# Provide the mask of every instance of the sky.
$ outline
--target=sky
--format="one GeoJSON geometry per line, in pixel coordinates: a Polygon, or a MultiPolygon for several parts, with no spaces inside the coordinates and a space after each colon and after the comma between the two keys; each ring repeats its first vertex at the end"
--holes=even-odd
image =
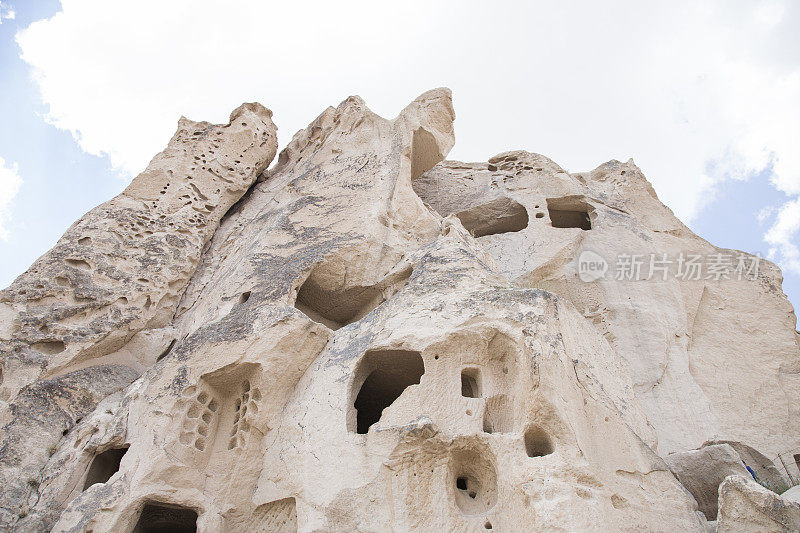
{"type": "Polygon", "coordinates": [[[448,158],[479,162],[506,150],[521,149],[544,154],[571,172],[591,170],[607,160],[634,160],[653,184],[661,200],[697,233],[716,245],[758,253],[778,263],[784,271],[784,290],[793,302],[800,302],[800,31],[800,2],[789,0],[628,1],[450,2],[423,1],[287,2],[190,0],[119,2],[104,0],[0,0],[0,286],[7,286],[89,209],[119,193],[169,141],[180,116],[225,124],[230,111],[245,101],[259,101],[273,110],[281,148],[324,109],[358,93],[377,114],[392,118],[421,92],[444,85],[453,89],[457,143],[448,158]]]}

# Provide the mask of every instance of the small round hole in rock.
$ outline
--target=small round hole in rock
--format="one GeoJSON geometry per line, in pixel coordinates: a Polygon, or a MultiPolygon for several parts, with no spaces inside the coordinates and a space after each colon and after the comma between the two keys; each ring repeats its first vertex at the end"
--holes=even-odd
{"type": "Polygon", "coordinates": [[[251,291],[247,291],[247,292],[242,293],[239,299],[239,304],[242,304],[248,301],[251,295],[251,291]]]}

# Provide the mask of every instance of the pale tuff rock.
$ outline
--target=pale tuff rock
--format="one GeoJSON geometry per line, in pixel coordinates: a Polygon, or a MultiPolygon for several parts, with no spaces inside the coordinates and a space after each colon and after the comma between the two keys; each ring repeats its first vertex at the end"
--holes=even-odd
{"type": "Polygon", "coordinates": [[[699,509],[709,521],[717,520],[718,504],[718,487],[730,475],[741,475],[746,477],[750,475],[737,452],[729,444],[717,444],[686,452],[679,452],[665,456],[665,461],[681,483],[694,497],[698,503],[699,509]]]}
{"type": "Polygon", "coordinates": [[[800,504],[800,484],[782,493],[781,497],[785,500],[799,504],[800,504]]]}
{"type": "Polygon", "coordinates": [[[738,532],[780,533],[800,531],[800,505],[781,497],[758,484],[749,477],[735,475],[726,478],[719,488],[719,501],[720,517],[717,524],[717,531],[721,533],[738,532]]]}
{"type": "MultiPolygon", "coordinates": [[[[714,447],[720,444],[729,445],[736,453],[739,459],[745,466],[753,477],[763,486],[774,492],[781,494],[789,487],[786,473],[793,473],[782,467],[783,466],[779,460],[778,465],[767,457],[751,447],[739,442],[727,441],[713,441],[704,444],[703,447],[714,447]]],[[[796,483],[797,477],[792,476],[796,483]]]]}
{"type": "Polygon", "coordinates": [[[269,111],[258,103],[242,105],[231,114],[230,124],[219,126],[182,119],[168,146],[122,194],[98,207],[73,224],[56,245],[0,295],[0,331],[4,378],[0,398],[8,403],[3,406],[4,445],[0,452],[0,481],[3,485],[3,509],[14,514],[23,513],[50,448],[105,395],[129,384],[168,347],[175,334],[156,332],[171,323],[180,297],[197,266],[203,246],[214,233],[223,215],[248,189],[273,158],[277,148],[276,130],[269,111]]]}
{"type": "Polygon", "coordinates": [[[229,126],[181,125],[170,146],[122,196],[89,213],[45,256],[2,295],[0,325],[4,348],[4,448],[0,450],[5,528],[20,531],[146,531],[152,528],[211,531],[442,531],[623,530],[703,531],[707,525],[695,499],[706,506],[721,479],[696,479],[693,464],[745,473],[745,464],[784,488],[788,480],[768,458],[797,446],[798,355],[791,308],[782,296],[777,268],[766,264],[757,281],[585,283],[577,278],[573,261],[585,244],[601,255],[636,246],[655,251],[715,250],[674,219],[633,164],[609,163],[588,174],[569,174],[543,156],[511,151],[482,164],[443,161],[454,142],[451,92],[441,88],[421,95],[391,121],[374,115],[357,96],[323,112],[310,126],[296,134],[271,168],[276,136],[266,108],[250,103],[236,111],[229,126]],[[78,320],[64,311],[66,296],[51,291],[43,303],[32,288],[71,270],[47,271],[64,256],[89,263],[78,279],[109,303],[125,297],[118,310],[92,307],[78,320]],[[125,200],[145,212],[150,220],[113,239],[125,200]],[[762,330],[747,326],[742,312],[758,313],[762,330]],[[119,274],[101,261],[107,255],[125,263],[119,274]],[[749,372],[746,382],[730,390],[735,372],[749,372]]]}
{"type": "Polygon", "coordinates": [[[800,448],[800,350],[793,311],[780,288],[781,276],[774,264],[761,260],[757,279],[676,279],[674,263],[666,279],[658,272],[651,280],[618,281],[612,272],[591,283],[583,281],[576,270],[576,260],[585,249],[598,254],[613,266],[618,257],[640,254],[644,259],[642,278],[646,277],[649,257],[677,259],[682,254],[729,254],[735,258],[740,252],[718,249],[691,233],[657,198],[654,191],[634,163],[609,162],[588,173],[570,174],[542,155],[519,151],[500,154],[486,163],[445,162],[413,183],[420,197],[442,216],[456,214],[497,262],[502,273],[519,286],[543,288],[570,301],[630,365],[634,390],[658,436],[657,451],[663,454],[697,448],[707,441],[729,440],[745,443],[772,458],[787,450],[800,448]],[[495,225],[508,226],[497,228],[480,222],[480,212],[495,225]]]}

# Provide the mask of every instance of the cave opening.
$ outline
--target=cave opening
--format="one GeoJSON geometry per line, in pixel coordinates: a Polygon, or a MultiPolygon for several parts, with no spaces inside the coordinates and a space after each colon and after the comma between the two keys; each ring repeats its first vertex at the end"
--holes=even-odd
{"type": "Polygon", "coordinates": [[[537,426],[531,426],[526,431],[524,437],[525,447],[528,457],[540,457],[548,455],[553,452],[553,445],[548,435],[542,429],[537,426]]]}
{"type": "Polygon", "coordinates": [[[367,352],[362,361],[357,376],[366,374],[366,377],[360,385],[353,406],[356,412],[355,421],[355,429],[358,434],[366,434],[371,426],[379,421],[385,408],[389,407],[403,392],[408,387],[420,383],[421,377],[425,373],[424,363],[419,352],[400,350],[380,350],[367,352]]]}
{"type": "Polygon", "coordinates": [[[148,502],[144,507],[141,513],[138,521],[132,533],[195,533],[197,530],[197,520],[198,516],[197,512],[191,509],[175,505],[152,502],[148,502]]]}
{"type": "Polygon", "coordinates": [[[336,330],[361,319],[404,287],[408,282],[413,270],[410,265],[388,275],[372,284],[343,287],[343,281],[347,275],[341,271],[331,276],[329,263],[322,263],[313,269],[309,276],[298,289],[295,307],[311,319],[326,326],[332,330],[336,330]]]}
{"type": "Polygon", "coordinates": [[[508,197],[501,197],[481,205],[456,213],[464,228],[477,238],[492,235],[517,232],[524,230],[528,226],[529,218],[526,208],[521,204],[508,197]]]}
{"type": "Polygon", "coordinates": [[[582,230],[592,230],[591,214],[592,208],[584,202],[570,198],[564,199],[547,199],[547,207],[552,226],[556,228],[578,228],[582,230]]]}
{"type": "Polygon", "coordinates": [[[461,377],[461,393],[463,397],[474,398],[479,398],[481,395],[480,380],[480,374],[478,368],[466,368],[462,370],[461,377]]]}
{"type": "Polygon", "coordinates": [[[113,448],[96,455],[92,461],[88,470],[83,489],[84,490],[97,483],[106,483],[119,469],[122,458],[128,450],[128,446],[119,448],[113,448]]]}

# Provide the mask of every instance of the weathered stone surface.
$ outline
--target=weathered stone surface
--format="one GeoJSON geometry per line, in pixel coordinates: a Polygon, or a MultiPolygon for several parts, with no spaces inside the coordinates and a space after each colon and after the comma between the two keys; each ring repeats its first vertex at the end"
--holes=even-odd
{"type": "Polygon", "coordinates": [[[56,446],[65,432],[89,412],[106,395],[127,385],[153,364],[176,337],[169,327],[179,300],[200,259],[202,249],[214,233],[223,215],[249,188],[274,157],[277,147],[276,130],[269,111],[258,103],[242,105],[231,114],[229,125],[218,126],[181,119],[170,144],[122,194],[89,212],[69,228],[58,244],[0,294],[0,345],[4,378],[0,384],[0,402],[3,444],[0,450],[0,482],[3,486],[0,525],[26,513],[31,488],[35,488],[49,449],[56,446]]]}
{"type": "Polygon", "coordinates": [[[726,444],[731,446],[736,452],[741,460],[748,469],[752,471],[750,475],[754,476],[758,483],[776,493],[780,494],[786,491],[789,486],[790,480],[781,462],[771,460],[751,447],[740,442],[730,441],[713,441],[703,445],[708,446],[719,444],[726,444]]]}
{"type": "MultiPolygon", "coordinates": [[[[716,439],[733,440],[770,470],[768,455],[795,446],[797,350],[790,307],[780,293],[778,269],[768,264],[757,281],[726,283],[579,282],[571,265],[584,242],[601,252],[646,245],[654,250],[715,249],[689,232],[660,203],[635,166],[610,163],[590,174],[570,175],[542,156],[513,151],[481,164],[443,161],[454,142],[451,92],[439,89],[422,94],[391,121],[373,114],[357,96],[327,110],[291,140],[270,170],[276,140],[269,112],[255,103],[240,107],[229,126],[187,128],[125,193],[76,222],[57,246],[5,292],[0,308],[4,374],[2,416],[5,446],[0,453],[0,476],[14,490],[3,496],[4,526],[15,531],[134,531],[157,525],[206,531],[607,530],[705,531],[696,502],[657,453],[684,452],[716,439]],[[73,296],[31,302],[29,292],[58,260],[84,249],[85,284],[111,303],[124,296],[128,308],[93,310],[77,321],[63,310],[73,296]],[[753,303],[728,292],[742,291],[773,306],[760,312],[773,344],[747,356],[720,348],[719,320],[742,324],[733,307],[753,303]],[[112,248],[109,234],[125,202],[174,214],[135,230],[132,239],[112,248]],[[100,258],[111,249],[126,261],[122,276],[109,277],[100,258]],[[742,388],[711,397],[740,370],[754,371],[742,388]],[[756,418],[748,424],[734,421],[733,410],[747,410],[756,418]],[[98,228],[83,246],[77,240],[89,222],[98,228]],[[776,412],[763,414],[769,400],[776,412]]],[[[737,449],[733,444],[711,445],[701,453],[737,449]]],[[[752,327],[734,338],[746,349],[752,327]]]]}
{"type": "Polygon", "coordinates": [[[665,280],[660,270],[650,279],[618,280],[612,271],[590,284],[580,279],[575,260],[586,250],[601,255],[612,270],[619,259],[639,255],[642,277],[647,277],[650,257],[677,261],[680,256],[730,254],[735,267],[740,251],[719,249],[693,234],[664,206],[633,161],[607,163],[590,172],[570,174],[544,156],[521,151],[502,153],[486,163],[444,162],[414,182],[415,192],[442,216],[453,214],[475,220],[482,209],[496,214],[500,202],[525,206],[528,226],[518,231],[485,235],[483,230],[471,230],[483,247],[495,258],[502,273],[519,286],[543,288],[570,301],[630,365],[634,390],[658,436],[657,450],[662,454],[699,448],[706,441],[734,441],[743,443],[774,460],[779,453],[800,447],[800,356],[795,313],[780,289],[782,279],[778,267],[762,259],[755,279],[683,279],[676,277],[677,264],[671,264],[665,280]],[[572,210],[586,213],[588,230],[578,227],[580,222],[564,216],[572,210]]]}
{"type": "Polygon", "coordinates": [[[785,500],[799,504],[800,504],[800,484],[782,493],[781,497],[785,500]]]}
{"type": "Polygon", "coordinates": [[[729,477],[719,486],[719,516],[717,527],[718,533],[739,532],[756,532],[763,533],[800,531],[800,505],[785,499],[755,482],[752,478],[734,475],[729,477]]]}
{"type": "Polygon", "coordinates": [[[681,483],[694,497],[698,504],[699,509],[710,522],[717,519],[718,495],[719,485],[730,475],[739,475],[746,476],[750,475],[737,452],[729,444],[717,444],[686,452],[677,452],[666,456],[665,460],[670,469],[676,476],[681,483]]]}

